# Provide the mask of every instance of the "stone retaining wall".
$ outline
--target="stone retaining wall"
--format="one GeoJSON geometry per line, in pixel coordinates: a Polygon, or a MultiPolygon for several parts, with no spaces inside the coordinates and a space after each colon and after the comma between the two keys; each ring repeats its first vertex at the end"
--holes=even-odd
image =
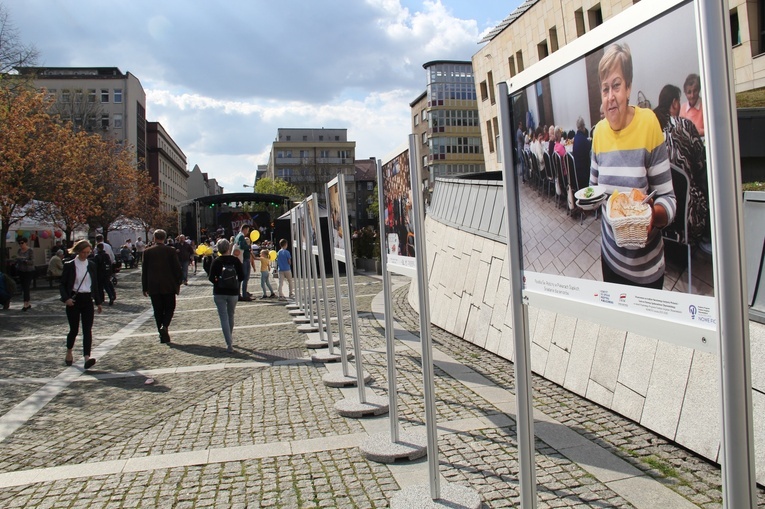
{"type": "MultiPolygon", "coordinates": [[[[619,413],[715,462],[720,460],[721,413],[718,360],[717,356],[530,306],[531,365],[534,372],[590,400],[619,413]]],[[[501,183],[446,180],[438,181],[425,225],[426,231],[431,317],[433,324],[507,359],[514,360],[510,309],[513,304],[509,290],[509,269],[505,263],[507,248],[496,231],[482,232],[474,218],[479,213],[495,217],[501,206],[501,183]],[[441,198],[450,200],[449,210],[470,208],[459,216],[472,218],[466,227],[453,220],[440,218],[439,185],[441,198]],[[463,204],[454,192],[444,187],[481,186],[482,200],[476,203],[468,190],[458,194],[467,200],[463,204]],[[493,200],[494,211],[486,203],[493,200]]],[[[765,484],[765,326],[750,321],[756,462],[758,483],[765,484]]],[[[417,284],[414,280],[409,293],[409,304],[418,309],[417,284]]]]}

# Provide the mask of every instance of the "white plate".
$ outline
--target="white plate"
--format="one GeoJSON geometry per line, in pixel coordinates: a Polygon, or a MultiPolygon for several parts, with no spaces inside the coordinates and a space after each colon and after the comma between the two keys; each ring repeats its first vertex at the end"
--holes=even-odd
{"type": "Polygon", "coordinates": [[[598,208],[606,201],[606,195],[601,195],[599,199],[595,201],[587,201],[577,200],[576,204],[583,210],[594,210],[598,208]]]}
{"type": "Polygon", "coordinates": [[[589,197],[585,197],[585,193],[588,187],[583,188],[576,192],[574,196],[578,200],[585,202],[592,202],[597,200],[601,198],[606,192],[604,187],[595,185],[596,186],[590,186],[593,190],[593,194],[589,197]]]}

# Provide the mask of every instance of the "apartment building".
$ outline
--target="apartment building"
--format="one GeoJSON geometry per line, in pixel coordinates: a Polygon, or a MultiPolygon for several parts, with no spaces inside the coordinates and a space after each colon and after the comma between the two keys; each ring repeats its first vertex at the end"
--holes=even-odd
{"type": "Polygon", "coordinates": [[[419,96],[410,104],[412,119],[412,132],[418,136],[418,145],[420,151],[418,164],[422,164],[423,178],[427,175],[431,186],[436,177],[457,175],[485,171],[484,153],[481,143],[481,133],[474,76],[471,61],[438,60],[425,63],[423,67],[426,71],[427,86],[425,93],[419,96]]]}
{"type": "Polygon", "coordinates": [[[347,140],[347,129],[301,128],[279,128],[271,150],[267,167],[267,176],[271,178],[279,178],[287,181],[294,185],[306,196],[314,192],[318,192],[320,201],[324,201],[324,185],[340,173],[346,176],[346,190],[350,215],[355,216],[355,192],[354,179],[356,142],[347,140]]]}
{"type": "Polygon", "coordinates": [[[130,72],[124,73],[115,67],[17,67],[18,74],[32,79],[37,88],[46,90],[49,95],[56,99],[52,111],[67,121],[71,121],[76,128],[94,132],[100,132],[103,136],[135,148],[136,161],[144,160],[146,156],[146,96],[140,81],[130,72]]]}
{"type": "Polygon", "coordinates": [[[187,163],[185,155],[159,122],[147,122],[147,149],[146,168],[154,183],[158,186],[160,194],[160,203],[164,211],[169,211],[188,200],[188,184],[189,174],[186,169],[187,163]]]}

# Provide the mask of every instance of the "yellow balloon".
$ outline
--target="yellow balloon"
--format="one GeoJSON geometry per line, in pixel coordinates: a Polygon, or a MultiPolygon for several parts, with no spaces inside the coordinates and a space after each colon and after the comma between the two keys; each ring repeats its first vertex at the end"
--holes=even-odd
{"type": "Polygon", "coordinates": [[[204,256],[211,256],[213,253],[213,248],[208,246],[205,250],[204,252],[204,256]]]}
{"type": "Polygon", "coordinates": [[[254,242],[258,240],[260,236],[260,232],[257,230],[252,230],[250,234],[250,240],[254,242]]]}
{"type": "Polygon", "coordinates": [[[276,251],[273,251],[273,250],[269,252],[269,257],[271,261],[275,261],[277,257],[277,255],[276,251]]]}
{"type": "Polygon", "coordinates": [[[203,244],[202,244],[198,246],[196,250],[196,254],[200,256],[203,256],[207,248],[208,247],[203,244]]]}

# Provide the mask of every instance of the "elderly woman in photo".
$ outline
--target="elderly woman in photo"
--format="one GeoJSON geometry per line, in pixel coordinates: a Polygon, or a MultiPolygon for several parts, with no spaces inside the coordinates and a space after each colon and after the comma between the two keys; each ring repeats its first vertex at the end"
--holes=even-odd
{"type": "Polygon", "coordinates": [[[633,76],[632,57],[627,44],[613,44],[606,49],[598,67],[602,104],[605,118],[598,123],[592,142],[590,184],[603,186],[609,195],[616,191],[628,193],[634,188],[646,194],[657,191],[651,206],[651,216],[645,246],[641,248],[623,247],[617,245],[613,228],[604,212],[601,230],[601,264],[604,281],[658,289],[662,289],[665,269],[664,248],[660,229],[673,220],[675,213],[676,201],[672,184],[669,160],[662,130],[654,113],[650,110],[629,105],[633,76]]]}

